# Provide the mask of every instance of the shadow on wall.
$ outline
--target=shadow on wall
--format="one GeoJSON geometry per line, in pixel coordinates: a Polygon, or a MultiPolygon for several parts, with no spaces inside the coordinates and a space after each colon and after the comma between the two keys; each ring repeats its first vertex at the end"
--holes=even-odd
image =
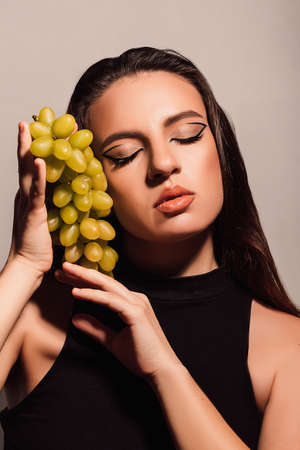
{"type": "MultiPolygon", "coordinates": [[[[3,390],[1,391],[0,392],[0,410],[1,410],[7,406],[5,395],[3,390]]],[[[4,446],[4,439],[2,427],[0,425],[0,450],[3,450],[4,446]]]]}

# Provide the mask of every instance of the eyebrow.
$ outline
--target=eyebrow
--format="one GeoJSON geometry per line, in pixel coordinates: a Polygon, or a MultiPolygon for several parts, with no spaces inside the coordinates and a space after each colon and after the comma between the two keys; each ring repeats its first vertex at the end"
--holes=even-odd
{"type": "MultiPolygon", "coordinates": [[[[142,133],[138,131],[132,130],[122,131],[113,133],[106,138],[100,146],[99,149],[101,151],[108,145],[115,140],[119,139],[130,138],[139,138],[145,141],[148,141],[147,137],[142,133]]],[[[197,117],[204,119],[203,115],[195,111],[191,110],[186,110],[188,111],[183,111],[176,114],[168,117],[164,120],[163,125],[165,128],[171,125],[177,121],[185,118],[198,116],[197,117]]]]}

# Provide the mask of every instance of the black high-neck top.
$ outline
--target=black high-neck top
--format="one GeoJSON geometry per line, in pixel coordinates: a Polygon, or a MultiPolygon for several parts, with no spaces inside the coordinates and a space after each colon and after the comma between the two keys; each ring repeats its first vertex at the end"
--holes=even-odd
{"type": "MultiPolygon", "coordinates": [[[[11,409],[6,408],[0,412],[0,420],[4,430],[5,450],[60,450],[160,450],[176,449],[158,398],[149,385],[141,378],[132,374],[116,357],[99,343],[73,325],[70,318],[65,341],[62,349],[49,371],[24,400],[11,409]]],[[[256,450],[263,417],[257,407],[247,363],[250,318],[252,294],[236,282],[222,266],[203,274],[174,278],[168,278],[150,275],[128,264],[118,264],[113,275],[129,289],[145,293],[148,297],[165,334],[176,354],[231,428],[251,450],[256,450]]],[[[117,331],[125,325],[117,314],[101,305],[77,299],[73,303],[72,315],[84,311],[94,315],[117,331]]]]}

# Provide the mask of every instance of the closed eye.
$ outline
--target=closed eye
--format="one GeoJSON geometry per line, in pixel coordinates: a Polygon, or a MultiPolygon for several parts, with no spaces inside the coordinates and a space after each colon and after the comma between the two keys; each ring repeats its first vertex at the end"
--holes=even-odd
{"type": "MultiPolygon", "coordinates": [[[[118,167],[125,165],[132,161],[135,157],[143,148],[138,149],[138,150],[128,157],[119,158],[111,157],[113,156],[103,154],[102,156],[109,159],[113,161],[114,165],[118,167]]],[[[171,141],[173,141],[173,140],[177,142],[181,145],[193,143],[200,140],[202,136],[202,134],[204,130],[207,125],[203,123],[203,127],[198,134],[189,138],[183,139],[176,138],[172,138],[171,141]]]]}
{"type": "Polygon", "coordinates": [[[119,166],[127,164],[129,162],[135,158],[136,154],[140,152],[140,151],[144,149],[142,148],[140,149],[128,157],[120,158],[116,158],[109,155],[105,155],[103,154],[102,156],[109,159],[113,161],[115,166],[119,166]]]}
{"type": "Polygon", "coordinates": [[[204,125],[204,126],[196,136],[193,136],[189,138],[183,139],[179,139],[175,138],[171,139],[171,141],[173,140],[179,143],[180,144],[185,144],[195,142],[202,138],[202,133],[206,125],[204,125]]]}

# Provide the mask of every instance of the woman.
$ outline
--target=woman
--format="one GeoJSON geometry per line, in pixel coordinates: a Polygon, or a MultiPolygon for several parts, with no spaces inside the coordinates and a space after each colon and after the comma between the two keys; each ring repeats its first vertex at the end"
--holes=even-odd
{"type": "Polygon", "coordinates": [[[233,130],[204,77],[192,62],[175,51],[143,47],[128,50],[118,57],[99,60],[84,73],[74,90],[68,109],[75,117],[79,128],[90,128],[94,133],[93,149],[102,163],[108,182],[108,192],[114,200],[113,213],[108,217],[118,233],[112,244],[120,256],[113,277],[76,265],[64,263],[62,270],[54,271],[60,264],[60,248],[56,249],[53,262],[51,241],[46,222],[45,193],[45,163],[39,159],[33,161],[29,153],[30,137],[27,124],[21,121],[19,138],[20,188],[16,197],[13,240],[9,257],[1,275],[1,386],[5,386],[8,406],[1,414],[7,448],[168,449],[295,449],[300,439],[299,342],[299,311],[289,298],[280,280],[254,205],[243,161],[233,130]]]}

